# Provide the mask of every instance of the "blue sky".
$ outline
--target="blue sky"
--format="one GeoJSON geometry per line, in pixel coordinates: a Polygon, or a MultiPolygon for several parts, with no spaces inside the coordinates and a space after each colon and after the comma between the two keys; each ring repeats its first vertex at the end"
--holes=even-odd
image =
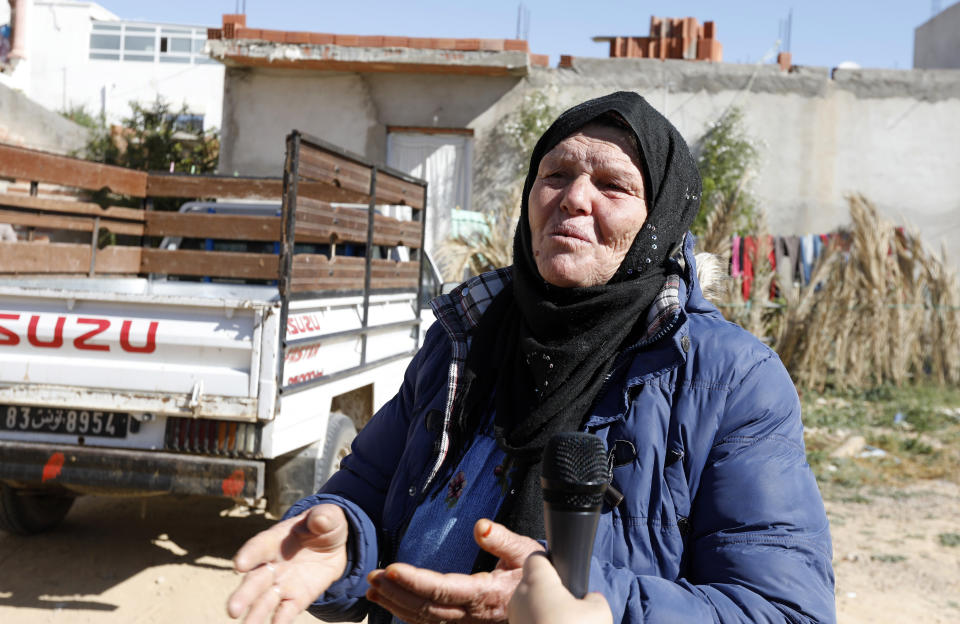
{"type": "MultiPolygon", "coordinates": [[[[832,67],[849,60],[866,67],[909,69],[912,65],[914,29],[932,17],[932,5],[951,6],[951,0],[850,0],[729,0],[725,1],[522,0],[529,14],[528,38],[532,52],[550,55],[553,66],[561,55],[607,57],[607,46],[590,40],[597,35],[648,35],[650,16],[677,17],[693,16],[701,22],[714,20],[724,51],[724,62],[755,63],[776,46],[781,23],[793,9],[791,48],[794,64],[832,67]]],[[[512,38],[517,34],[517,0],[486,0],[480,3],[454,0],[351,0],[347,3],[324,0],[245,0],[248,27],[337,33],[433,37],[512,38]]],[[[159,3],[140,0],[100,0],[100,4],[123,18],[218,26],[223,13],[233,13],[242,0],[167,0],[159,3]]]]}

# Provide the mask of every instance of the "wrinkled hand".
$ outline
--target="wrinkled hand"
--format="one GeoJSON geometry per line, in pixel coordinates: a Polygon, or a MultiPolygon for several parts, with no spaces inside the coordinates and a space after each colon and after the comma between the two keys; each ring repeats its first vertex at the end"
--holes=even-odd
{"type": "Polygon", "coordinates": [[[507,604],[521,577],[523,563],[530,553],[543,550],[542,546],[533,539],[513,533],[502,525],[486,519],[479,519],[474,527],[474,537],[481,548],[500,559],[495,571],[473,574],[443,574],[401,563],[392,564],[383,570],[376,570],[367,575],[371,587],[366,594],[368,599],[379,604],[408,624],[470,624],[507,622],[507,604]]]}
{"type": "Polygon", "coordinates": [[[344,575],[347,559],[346,548],[349,526],[342,509],[337,505],[321,504],[279,523],[249,539],[234,557],[234,569],[244,575],[241,584],[228,599],[227,610],[231,618],[238,618],[246,612],[245,623],[254,624],[269,622],[280,624],[291,622],[334,582],[344,575]]]}
{"type": "Polygon", "coordinates": [[[510,622],[514,624],[613,624],[613,618],[609,605],[600,593],[588,593],[583,600],[578,600],[563,586],[559,576],[547,557],[534,553],[526,561],[523,568],[523,577],[510,600],[508,612],[510,622]]]}

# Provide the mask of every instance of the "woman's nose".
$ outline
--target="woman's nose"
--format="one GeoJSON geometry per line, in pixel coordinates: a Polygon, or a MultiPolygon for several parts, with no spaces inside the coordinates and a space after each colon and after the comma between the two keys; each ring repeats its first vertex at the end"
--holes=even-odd
{"type": "Polygon", "coordinates": [[[596,190],[589,176],[585,175],[581,175],[573,178],[568,184],[565,190],[561,207],[571,214],[588,214],[592,213],[593,201],[593,195],[596,190]]]}

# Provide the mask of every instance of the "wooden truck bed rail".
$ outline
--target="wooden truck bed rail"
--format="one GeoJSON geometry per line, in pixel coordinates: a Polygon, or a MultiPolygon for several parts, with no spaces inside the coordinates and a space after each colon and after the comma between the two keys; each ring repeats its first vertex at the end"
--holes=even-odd
{"type": "MultiPolygon", "coordinates": [[[[287,327],[291,300],[311,298],[319,291],[340,290],[361,290],[363,297],[360,335],[360,356],[358,365],[336,374],[353,374],[415,353],[419,335],[419,308],[422,295],[423,226],[425,222],[427,187],[425,182],[391,169],[371,165],[360,157],[296,130],[287,137],[286,161],[284,168],[283,223],[279,290],[282,300],[280,327],[287,327]],[[408,321],[412,339],[410,352],[391,355],[385,359],[382,355],[368,355],[368,340],[370,333],[370,295],[375,289],[413,291],[413,320],[408,321]],[[324,184],[355,195],[367,204],[367,209],[331,206],[328,198],[316,193],[324,184]],[[411,218],[407,221],[376,214],[377,204],[401,204],[410,208],[411,218]],[[297,243],[314,237],[330,239],[330,253],[305,253],[298,250],[297,243]],[[375,246],[405,247],[409,259],[398,261],[372,257],[375,246]],[[361,241],[366,254],[360,258],[335,254],[338,242],[361,241]]],[[[281,388],[281,395],[290,395],[333,380],[337,375],[301,380],[281,388]]],[[[285,353],[290,344],[286,336],[281,345],[285,353]]],[[[282,379],[285,358],[280,359],[282,379]]]]}
{"type": "Polygon", "coordinates": [[[10,145],[0,144],[0,177],[28,180],[35,184],[42,182],[96,191],[107,189],[114,193],[134,197],[145,197],[148,174],[144,172],[67,157],[10,145]]]}
{"type": "Polygon", "coordinates": [[[282,285],[284,268],[291,270],[289,288],[298,293],[335,290],[418,289],[425,185],[400,173],[379,168],[333,146],[313,142],[299,152],[300,173],[295,186],[298,192],[293,202],[285,202],[280,216],[260,216],[151,210],[156,198],[282,199],[286,182],[281,178],[265,178],[149,173],[0,144],[0,177],[31,182],[31,195],[0,192],[0,222],[50,233],[54,242],[21,241],[0,243],[0,275],[47,274],[99,275],[164,275],[210,279],[276,280],[282,285]],[[33,196],[40,182],[90,191],[109,191],[141,204],[135,208],[33,196]],[[370,280],[365,281],[366,258],[346,256],[344,246],[406,248],[409,261],[370,258],[370,280]],[[374,205],[408,205],[413,218],[403,219],[377,214],[374,205]],[[283,258],[284,227],[292,218],[296,231],[296,247],[290,246],[291,261],[283,258]],[[159,249],[153,246],[166,236],[183,239],[179,249],[159,249]],[[337,205],[332,202],[367,204],[365,208],[337,205]]]}
{"type": "Polygon", "coordinates": [[[387,168],[374,166],[355,155],[303,133],[295,131],[288,136],[284,183],[284,227],[282,243],[287,279],[280,282],[281,294],[306,296],[310,293],[332,289],[362,289],[366,294],[376,285],[376,289],[415,289],[419,290],[426,186],[424,182],[387,168]],[[295,242],[327,241],[331,244],[357,243],[366,246],[365,258],[353,258],[329,254],[297,253],[295,242]],[[366,209],[332,205],[316,191],[329,186],[354,194],[369,205],[366,209]],[[410,260],[398,261],[372,258],[373,246],[392,248],[406,247],[410,260]],[[377,214],[375,205],[408,205],[412,216],[408,221],[377,214]]]}

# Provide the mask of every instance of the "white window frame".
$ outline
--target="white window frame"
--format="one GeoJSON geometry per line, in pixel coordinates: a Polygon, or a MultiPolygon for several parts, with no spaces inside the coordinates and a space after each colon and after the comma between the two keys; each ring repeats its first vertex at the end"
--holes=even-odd
{"type": "Polygon", "coordinates": [[[205,28],[167,24],[130,23],[118,21],[93,21],[90,34],[91,38],[95,35],[114,35],[120,37],[119,48],[95,48],[88,37],[88,59],[94,61],[111,61],[141,63],[148,62],[168,64],[192,65],[201,64],[216,64],[214,60],[209,58],[204,51],[207,38],[205,28]],[[149,52],[145,51],[127,50],[125,46],[128,37],[154,37],[153,50],[149,52]],[[188,51],[161,51],[162,39],[167,39],[168,50],[171,38],[189,41],[188,51]],[[110,58],[95,58],[94,55],[110,55],[110,58]],[[152,60],[144,58],[152,54],[152,60]]]}

